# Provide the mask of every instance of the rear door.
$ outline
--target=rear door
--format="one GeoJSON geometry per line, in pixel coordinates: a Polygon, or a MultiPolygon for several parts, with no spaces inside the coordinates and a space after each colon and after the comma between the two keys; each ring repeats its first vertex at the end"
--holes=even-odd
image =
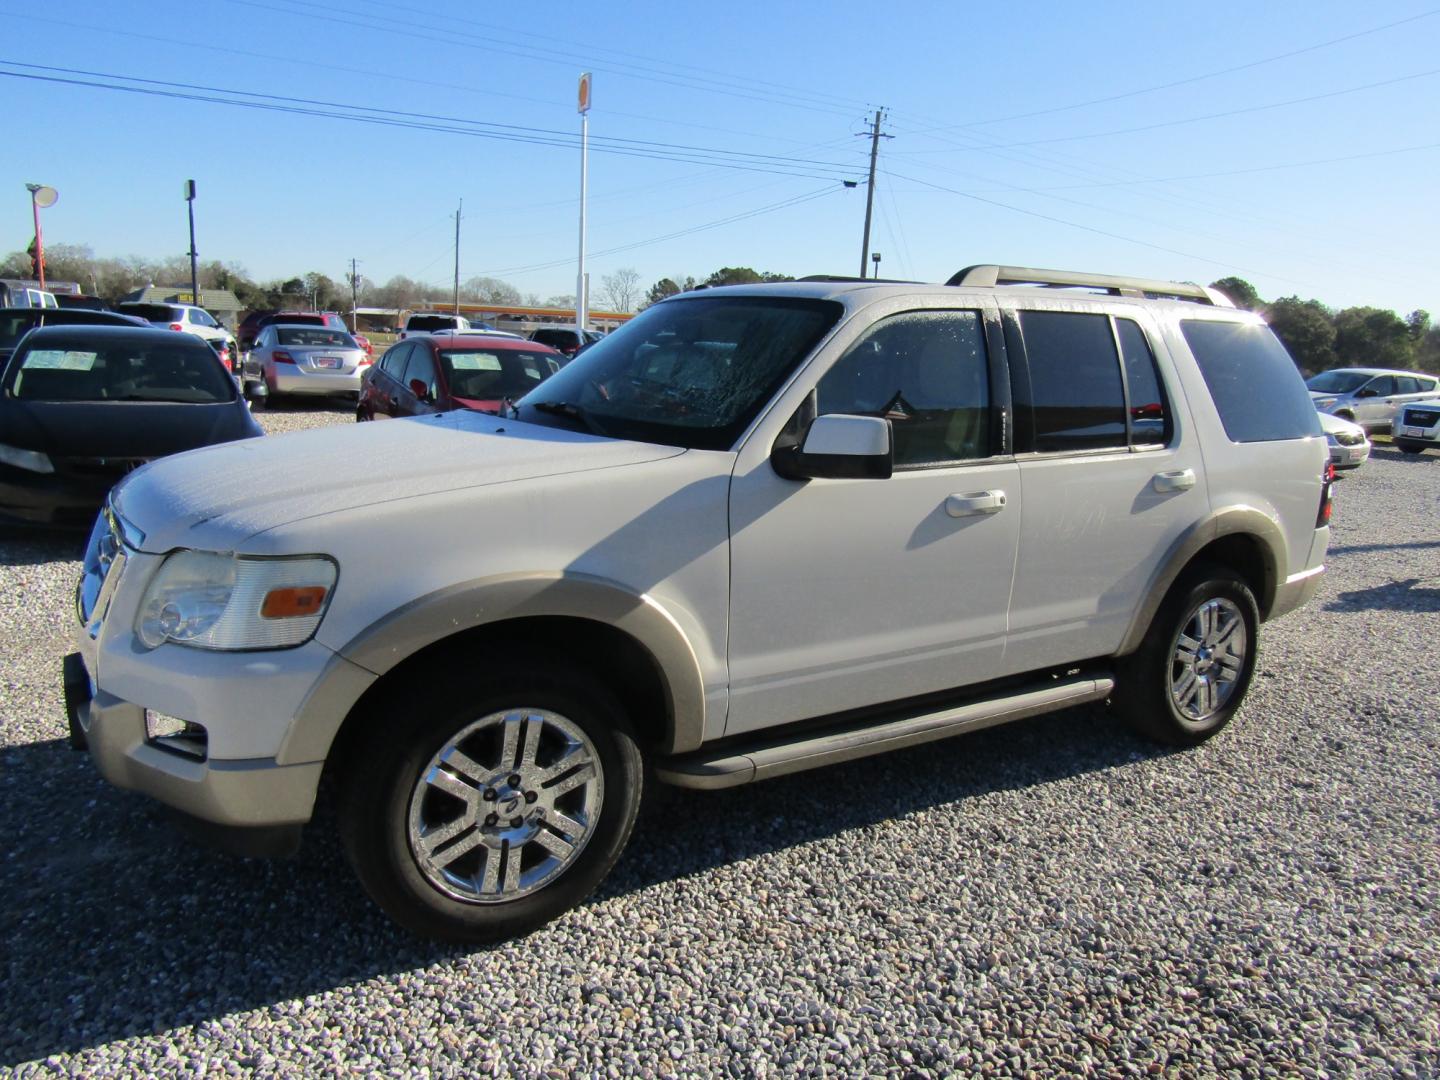
{"type": "Polygon", "coordinates": [[[1015,406],[1017,457],[1024,512],[1015,576],[1005,667],[1008,674],[1040,669],[1111,653],[1118,647],[1142,595],[1173,543],[1207,512],[1208,500],[1198,440],[1190,433],[1178,382],[1149,313],[1139,308],[1118,305],[1110,311],[1056,301],[1052,308],[1005,311],[1015,406]]]}

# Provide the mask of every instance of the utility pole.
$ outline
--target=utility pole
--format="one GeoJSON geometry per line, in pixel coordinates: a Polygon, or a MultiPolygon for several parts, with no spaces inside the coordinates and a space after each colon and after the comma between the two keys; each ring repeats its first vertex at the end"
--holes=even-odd
{"type": "Polygon", "coordinates": [[[461,198],[455,217],[456,226],[455,233],[454,297],[453,295],[454,312],[457,316],[460,310],[459,303],[459,271],[460,261],[459,256],[460,234],[460,225],[463,208],[463,198],[461,198]]]}
{"type": "Polygon", "coordinates": [[[351,263],[351,272],[349,276],[352,292],[352,310],[351,327],[352,333],[358,332],[358,291],[359,277],[357,268],[358,260],[352,256],[351,263]]]}
{"type": "Polygon", "coordinates": [[[190,242],[190,251],[192,294],[191,303],[197,306],[202,306],[198,286],[198,259],[195,242],[194,203],[196,195],[196,182],[192,179],[185,181],[184,192],[188,207],[190,242]]]}
{"type": "Polygon", "coordinates": [[[577,110],[581,116],[581,167],[580,190],[579,243],[575,321],[577,340],[583,342],[585,326],[588,320],[588,276],[585,270],[588,180],[588,114],[591,104],[591,73],[587,72],[581,75],[578,86],[577,99],[577,110]]]}
{"type": "Polygon", "coordinates": [[[873,202],[879,138],[894,138],[880,131],[880,125],[884,116],[883,110],[877,108],[874,116],[873,125],[870,135],[872,142],[870,157],[866,207],[859,275],[862,280],[866,277],[867,263],[869,251],[873,202]]]}

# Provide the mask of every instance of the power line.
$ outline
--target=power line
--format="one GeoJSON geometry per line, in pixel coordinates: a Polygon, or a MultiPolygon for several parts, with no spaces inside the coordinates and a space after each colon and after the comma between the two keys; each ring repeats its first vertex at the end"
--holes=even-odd
{"type": "MultiPolygon", "coordinates": [[[[117,91],[167,98],[345,120],[391,127],[458,134],[497,140],[573,149],[577,141],[569,133],[453,118],[418,119],[427,115],[343,103],[313,102],[298,98],[183,84],[170,84],[128,76],[51,67],[0,59],[0,64],[94,76],[89,79],[0,70],[0,76],[117,91]],[[187,90],[161,89],[155,85],[137,86],[124,84],[119,80],[183,87],[187,90]],[[264,100],[246,100],[228,94],[264,100]],[[95,78],[116,80],[98,83],[95,78]]],[[[596,152],[806,178],[839,180],[852,173],[851,167],[840,163],[788,159],[780,155],[751,154],[714,148],[687,148],[683,145],[639,140],[611,139],[608,145],[596,146],[596,152]]]]}
{"type": "Polygon", "coordinates": [[[937,131],[951,131],[1048,115],[1126,99],[1228,75],[1316,51],[1440,14],[1440,9],[1432,9],[1409,17],[1318,43],[1249,62],[1169,82],[1078,102],[960,124],[945,124],[912,133],[921,134],[937,131]]]}

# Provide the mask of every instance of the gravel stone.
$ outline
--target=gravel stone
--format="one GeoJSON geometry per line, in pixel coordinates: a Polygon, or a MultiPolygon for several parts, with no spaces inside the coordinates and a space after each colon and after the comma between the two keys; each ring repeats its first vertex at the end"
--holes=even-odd
{"type": "MultiPolygon", "coordinates": [[[[1440,1075],[1440,663],[1440,455],[1409,458],[1379,446],[1371,462],[1339,483],[1328,575],[1309,607],[1262,630],[1259,669],[1246,706],[1227,732],[1197,751],[1171,752],[1137,741],[1099,706],[1072,710],[905,752],[712,795],[652,787],[630,849],[595,899],[526,939],[475,951],[418,942],[392,926],[361,893],[322,814],[295,860],[241,861],[195,847],[174,832],[160,806],[109,785],[65,744],[58,663],[72,640],[78,538],[0,534],[0,818],[6,826],[0,904],[3,979],[0,1072],[18,1076],[385,1074],[441,1076],[1081,1075],[1440,1075]]],[[[354,421],[344,404],[264,410],[267,432],[354,421]]]]}

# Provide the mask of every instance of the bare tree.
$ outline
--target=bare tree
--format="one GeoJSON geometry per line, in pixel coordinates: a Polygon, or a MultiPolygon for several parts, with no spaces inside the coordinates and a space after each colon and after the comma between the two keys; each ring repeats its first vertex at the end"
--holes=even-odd
{"type": "Polygon", "coordinates": [[[600,297],[610,310],[618,312],[631,312],[640,296],[640,274],[633,268],[619,268],[615,272],[603,276],[600,297]]]}

